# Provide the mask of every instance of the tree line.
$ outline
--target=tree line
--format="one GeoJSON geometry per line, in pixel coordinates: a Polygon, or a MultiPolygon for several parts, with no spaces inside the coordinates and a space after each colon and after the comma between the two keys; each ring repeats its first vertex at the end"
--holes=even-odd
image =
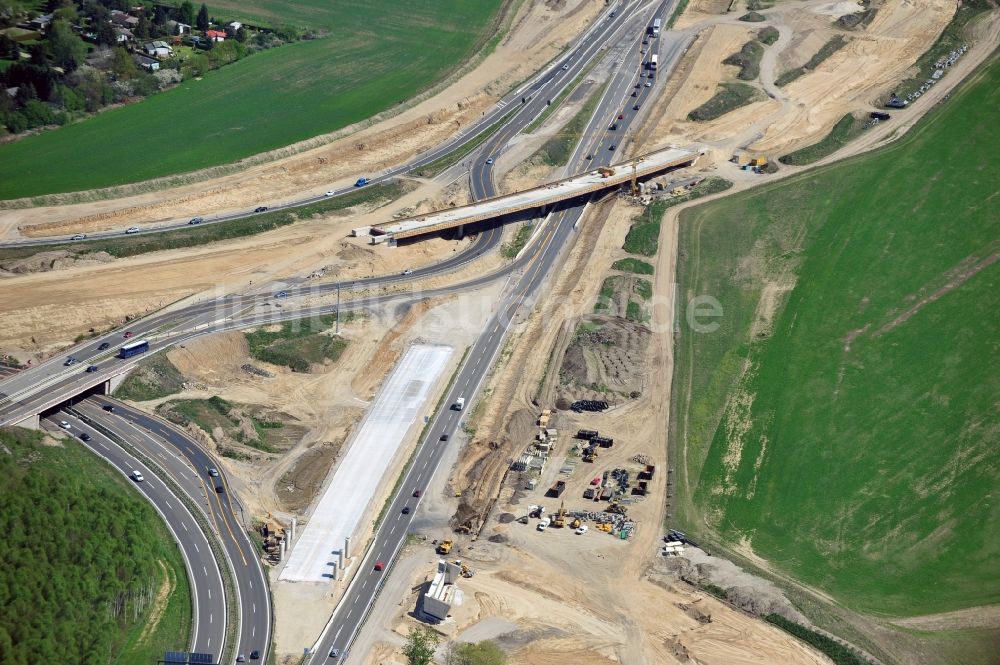
{"type": "Polygon", "coordinates": [[[145,621],[162,573],[158,562],[177,544],[165,536],[154,510],[121,482],[103,463],[70,441],[61,446],[43,445],[41,433],[15,428],[0,428],[0,530],[5,536],[0,557],[0,663],[12,665],[43,663],[104,664],[115,661],[128,630],[145,621]]]}

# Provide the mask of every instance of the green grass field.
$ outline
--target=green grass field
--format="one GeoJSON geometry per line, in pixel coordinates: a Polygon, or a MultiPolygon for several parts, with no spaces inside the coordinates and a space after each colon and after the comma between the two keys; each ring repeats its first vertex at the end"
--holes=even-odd
{"type": "Polygon", "coordinates": [[[298,3],[258,0],[249,9],[234,3],[212,4],[212,12],[222,15],[231,6],[233,16],[326,28],[330,36],[264,51],[139,103],[108,111],[83,121],[0,147],[0,200],[118,185],[231,162],[341,128],[404,102],[429,86],[472,55],[499,8],[501,1],[420,0],[404,3],[374,0],[360,8],[344,0],[298,3]]]}
{"type": "Polygon", "coordinates": [[[678,344],[672,427],[680,492],[675,509],[682,526],[710,541],[747,544],[779,570],[828,593],[851,609],[882,615],[916,615],[1000,602],[1000,507],[994,498],[1000,486],[1000,457],[995,453],[1000,427],[1000,361],[998,312],[1000,237],[998,125],[981,111],[1000,105],[1000,61],[996,61],[893,147],[685,211],[682,216],[678,276],[681,299],[707,294],[717,298],[725,311],[717,331],[699,335],[685,326],[678,344]]]}
{"type": "Polygon", "coordinates": [[[0,602],[5,610],[0,615],[0,659],[5,663],[152,663],[167,650],[183,649],[190,637],[192,605],[186,570],[178,548],[156,511],[137,494],[126,479],[68,436],[58,445],[44,445],[42,433],[18,428],[0,428],[0,525],[5,535],[5,546],[0,553],[0,602]],[[173,590],[156,610],[153,603],[159,590],[173,590]],[[159,613],[155,626],[149,626],[153,613],[159,613]]]}

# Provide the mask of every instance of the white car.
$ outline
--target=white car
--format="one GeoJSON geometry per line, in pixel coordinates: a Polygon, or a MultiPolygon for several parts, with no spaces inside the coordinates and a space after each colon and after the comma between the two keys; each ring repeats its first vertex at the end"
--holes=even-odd
{"type": "Polygon", "coordinates": [[[335,191],[331,190],[329,191],[328,191],[323,195],[326,197],[331,197],[335,195],[335,191]]]}
{"type": "Polygon", "coordinates": [[[72,236],[71,240],[82,240],[86,239],[87,236],[84,234],[76,234],[72,236]]]}
{"type": "Polygon", "coordinates": [[[64,420],[63,420],[59,422],[59,426],[64,429],[71,429],[71,427],[70,423],[64,420]]]}
{"type": "Polygon", "coordinates": [[[134,226],[133,227],[129,227],[125,232],[127,234],[135,234],[139,233],[140,229],[138,227],[134,226]]]}
{"type": "Polygon", "coordinates": [[[581,526],[575,530],[575,534],[580,535],[587,533],[588,529],[587,525],[583,525],[581,526]]]}
{"type": "Polygon", "coordinates": [[[545,531],[548,527],[551,521],[547,518],[540,521],[537,526],[537,531],[545,531]]]}
{"type": "Polygon", "coordinates": [[[131,477],[134,481],[139,482],[144,482],[144,477],[141,472],[137,470],[133,470],[131,477]]]}
{"type": "Polygon", "coordinates": [[[412,274],[413,270],[411,269],[405,269],[402,273],[404,276],[412,274]]]}
{"type": "Polygon", "coordinates": [[[652,85],[652,83],[648,81],[645,83],[645,87],[651,87],[652,85]]]}
{"type": "Polygon", "coordinates": [[[565,64],[562,66],[562,70],[568,70],[569,68],[569,64],[565,64]]]}

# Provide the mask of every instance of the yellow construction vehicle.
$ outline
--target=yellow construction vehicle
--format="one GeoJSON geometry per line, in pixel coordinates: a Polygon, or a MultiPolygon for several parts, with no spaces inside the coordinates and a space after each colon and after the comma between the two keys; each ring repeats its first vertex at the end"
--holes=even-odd
{"type": "Polygon", "coordinates": [[[443,540],[438,544],[437,549],[437,553],[444,555],[447,555],[451,550],[454,543],[450,540],[443,540]]]}
{"type": "Polygon", "coordinates": [[[601,531],[609,534],[612,530],[612,524],[608,523],[599,523],[596,528],[601,531]]]}
{"type": "Polygon", "coordinates": [[[575,529],[579,528],[582,524],[582,520],[579,518],[574,518],[570,525],[570,528],[575,529]]]}
{"type": "Polygon", "coordinates": [[[566,523],[567,512],[564,506],[564,501],[561,501],[560,507],[556,514],[552,519],[550,526],[558,528],[564,528],[566,523]]]}

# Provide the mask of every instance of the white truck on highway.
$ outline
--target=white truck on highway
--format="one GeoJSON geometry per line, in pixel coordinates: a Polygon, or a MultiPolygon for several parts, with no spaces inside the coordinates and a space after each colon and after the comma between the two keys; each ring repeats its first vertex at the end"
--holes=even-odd
{"type": "Polygon", "coordinates": [[[459,397],[453,405],[453,409],[461,412],[464,408],[465,402],[465,397],[459,397]]]}

